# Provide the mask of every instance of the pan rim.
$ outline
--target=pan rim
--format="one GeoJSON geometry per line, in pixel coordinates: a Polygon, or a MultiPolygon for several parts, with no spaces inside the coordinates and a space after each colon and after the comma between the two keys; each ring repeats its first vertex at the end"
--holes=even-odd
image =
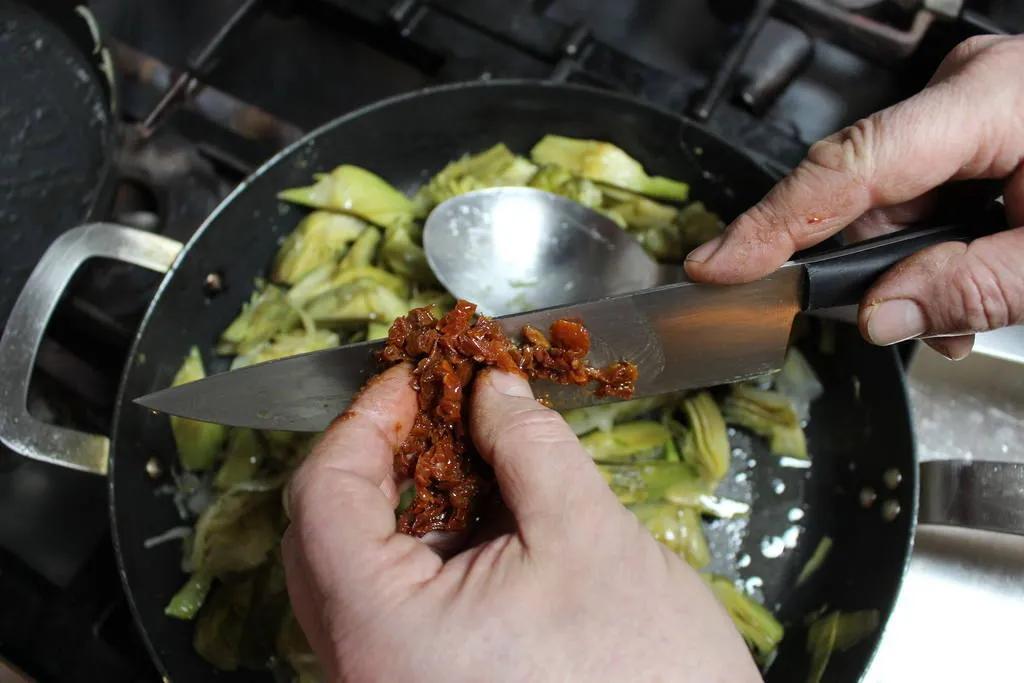
{"type": "MultiPolygon", "coordinates": [[[[145,625],[129,583],[116,510],[115,472],[122,415],[128,378],[141,340],[174,276],[194,246],[238,196],[247,191],[252,183],[301,148],[312,143],[330,130],[379,110],[411,100],[462,90],[512,88],[527,90],[542,89],[568,90],[617,100],[624,104],[671,118],[685,128],[697,130],[742,156],[777,181],[780,177],[778,172],[746,148],[733,144],[704,124],[635,96],[588,85],[560,83],[536,79],[494,79],[486,81],[462,81],[413,90],[373,102],[324,123],[270,157],[233,189],[207,216],[184,245],[179,254],[158,285],[135,334],[120,377],[111,428],[110,469],[108,476],[108,513],[110,517],[111,533],[119,575],[133,620],[152,662],[165,682],[169,683],[173,680],[145,625]]],[[[898,600],[909,564],[917,530],[919,488],[917,442],[912,420],[908,420],[908,440],[912,451],[911,460],[915,468],[913,485],[910,489],[911,505],[908,535],[893,602],[898,600]]],[[[859,679],[863,678],[876,656],[879,644],[889,624],[890,608],[886,610],[859,679]]],[[[901,401],[910,415],[911,407],[905,373],[901,371],[897,379],[901,401]]],[[[897,368],[902,368],[896,349],[886,348],[897,368]]]]}

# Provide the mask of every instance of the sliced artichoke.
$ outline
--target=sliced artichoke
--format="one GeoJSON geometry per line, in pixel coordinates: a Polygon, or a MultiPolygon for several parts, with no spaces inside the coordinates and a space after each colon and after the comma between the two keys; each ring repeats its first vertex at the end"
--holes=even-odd
{"type": "Polygon", "coordinates": [[[606,432],[611,431],[615,424],[634,419],[648,412],[653,411],[672,402],[676,397],[671,394],[627,401],[619,401],[600,405],[574,409],[564,412],[563,417],[578,436],[597,430],[606,432]]]}
{"type": "Polygon", "coordinates": [[[729,395],[723,403],[723,412],[729,423],[744,427],[768,439],[771,451],[778,456],[804,460],[808,459],[805,435],[802,429],[800,419],[790,399],[778,392],[760,389],[744,384],[740,384],[733,387],[729,395]]]}
{"type": "Polygon", "coordinates": [[[276,256],[272,269],[271,280],[283,284],[294,285],[314,269],[325,265],[333,267],[348,248],[369,226],[366,222],[353,216],[323,211],[314,211],[304,218],[297,227],[284,241],[276,256]]]}
{"type": "Polygon", "coordinates": [[[784,635],[784,628],[767,609],[739,591],[728,579],[714,575],[705,576],[713,592],[725,609],[750,647],[763,658],[775,651],[784,635]]]}
{"type": "Polygon", "coordinates": [[[618,461],[636,459],[650,459],[661,456],[661,449],[666,441],[671,438],[671,434],[667,428],[659,422],[649,421],[638,421],[615,426],[609,431],[596,431],[582,437],[580,441],[596,461],[618,461]]]}
{"type": "Polygon", "coordinates": [[[531,149],[531,158],[538,166],[556,165],[578,176],[642,194],[672,200],[683,201],[689,196],[688,184],[661,177],[647,175],[641,164],[615,145],[602,141],[570,138],[554,135],[547,135],[531,149]]]}
{"type": "Polygon", "coordinates": [[[702,569],[710,563],[710,553],[704,533],[699,514],[695,510],[676,506],[666,502],[646,502],[631,506],[630,510],[655,539],[667,547],[696,569],[702,569]]]}
{"type": "Polygon", "coordinates": [[[414,210],[412,201],[380,177],[365,169],[350,165],[342,165],[323,175],[311,186],[287,189],[278,194],[279,199],[319,209],[336,211],[355,215],[385,228],[411,222],[414,210]]]}
{"type": "MultiPolygon", "coordinates": [[[[185,469],[191,471],[209,470],[214,466],[221,451],[228,429],[222,425],[189,420],[171,415],[170,423],[180,462],[185,469]]],[[[201,356],[198,347],[192,347],[174,378],[171,386],[178,386],[202,379],[206,376],[201,356]]]]}
{"type": "Polygon", "coordinates": [[[694,465],[705,479],[716,484],[725,477],[729,469],[731,452],[725,422],[717,404],[709,392],[705,391],[683,399],[681,406],[689,422],[689,428],[682,442],[682,454],[685,461],[694,465]]]}

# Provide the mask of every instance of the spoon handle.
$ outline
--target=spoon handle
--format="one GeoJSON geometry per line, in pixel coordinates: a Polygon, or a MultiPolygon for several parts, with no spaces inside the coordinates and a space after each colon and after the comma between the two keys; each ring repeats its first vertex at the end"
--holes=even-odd
{"type": "Polygon", "coordinates": [[[859,303],[870,288],[882,274],[904,259],[926,248],[947,242],[956,241],[968,243],[979,237],[1007,230],[1009,226],[1004,207],[994,201],[991,206],[966,218],[932,227],[915,227],[861,242],[828,253],[798,261],[805,267],[806,277],[803,310],[807,312],[859,303]]]}

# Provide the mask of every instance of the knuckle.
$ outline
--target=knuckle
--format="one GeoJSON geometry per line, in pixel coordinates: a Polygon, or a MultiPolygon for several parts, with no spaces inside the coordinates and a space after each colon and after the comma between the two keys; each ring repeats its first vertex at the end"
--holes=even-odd
{"type": "MultiPolygon", "coordinates": [[[[744,219],[739,225],[744,241],[758,250],[762,250],[774,244],[780,235],[779,226],[785,223],[780,219],[785,213],[786,201],[778,196],[774,196],[768,201],[759,203],[746,211],[744,219]]],[[[789,182],[788,177],[784,182],[789,182]]]]}
{"type": "Polygon", "coordinates": [[[566,441],[569,433],[567,425],[558,413],[537,403],[531,401],[532,405],[518,409],[498,423],[494,432],[494,443],[500,447],[504,444],[520,444],[526,442],[540,442],[544,443],[566,441]]]}
{"type": "Polygon", "coordinates": [[[955,320],[948,321],[954,332],[976,332],[1001,328],[1011,324],[1013,317],[1010,293],[1002,276],[986,261],[972,256],[969,251],[968,258],[964,259],[952,281],[954,290],[952,300],[957,303],[955,320]]]}
{"type": "Polygon", "coordinates": [[[814,144],[809,150],[804,163],[812,168],[840,174],[851,180],[861,180],[869,175],[879,135],[880,122],[877,115],[861,119],[831,136],[814,144]]]}
{"type": "Polygon", "coordinates": [[[971,60],[980,53],[993,45],[1003,41],[1004,37],[987,35],[972,36],[962,41],[954,47],[948,55],[947,60],[956,64],[963,64],[971,60]]]}

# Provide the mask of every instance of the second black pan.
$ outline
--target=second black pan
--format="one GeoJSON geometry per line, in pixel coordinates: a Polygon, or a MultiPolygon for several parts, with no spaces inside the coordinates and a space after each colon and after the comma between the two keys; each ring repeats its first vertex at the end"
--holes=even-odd
{"type": "Polygon", "coordinates": [[[104,60],[110,60],[87,10],[65,0],[34,3],[23,0],[0,0],[0,237],[6,246],[0,253],[0,329],[33,266],[56,236],[88,219],[107,205],[114,191],[113,154],[115,131],[115,90],[112,71],[104,71],[104,60]]]}
{"type": "MultiPolygon", "coordinates": [[[[161,671],[174,682],[269,681],[269,674],[256,672],[218,673],[192,650],[192,625],[165,618],[162,609],[184,580],[177,543],[144,550],[143,541],[181,523],[170,499],[153,495],[156,484],[145,471],[154,455],[169,467],[176,457],[168,421],[133,404],[131,399],[168,386],[188,348],[198,343],[213,371],[226,369],[213,353],[214,342],[250,295],[254,278],[264,275],[281,238],[293,229],[304,212],[275,200],[279,189],[307,184],[312,174],[345,163],[363,166],[410,192],[454,158],[502,142],[524,153],[545,133],[609,140],[635,156],[653,173],[684,179],[693,184],[693,194],[729,220],[754,203],[774,184],[775,176],[736,148],[692,122],[629,98],[591,89],[527,82],[494,82],[445,87],[407,95],[363,109],[327,125],[275,157],[230,196],[187,245],[164,280],[141,327],[123,377],[109,459],[112,519],[124,581],[139,624],[161,671]],[[204,285],[210,272],[222,276],[224,290],[212,299],[204,285]]],[[[809,664],[804,616],[826,605],[833,610],[879,609],[883,627],[896,597],[910,551],[916,515],[917,477],[911,421],[901,367],[895,351],[867,345],[853,328],[838,327],[834,352],[822,355],[812,334],[804,348],[826,389],[815,405],[807,432],[814,465],[808,470],[786,468],[759,443],[738,434],[728,493],[753,501],[749,520],[715,523],[708,533],[715,560],[711,568],[757,588],[787,627],[787,635],[767,676],[769,683],[803,681],[809,664]],[[796,577],[824,534],[836,539],[827,563],[806,584],[796,589],[796,577]],[[898,485],[886,485],[888,470],[902,474],[898,485]]],[[[824,679],[831,683],[859,682],[877,645],[881,629],[856,647],[833,657],[824,679]]],[[[121,253],[157,269],[156,245],[111,227],[98,231],[118,244],[121,253]]]]}

